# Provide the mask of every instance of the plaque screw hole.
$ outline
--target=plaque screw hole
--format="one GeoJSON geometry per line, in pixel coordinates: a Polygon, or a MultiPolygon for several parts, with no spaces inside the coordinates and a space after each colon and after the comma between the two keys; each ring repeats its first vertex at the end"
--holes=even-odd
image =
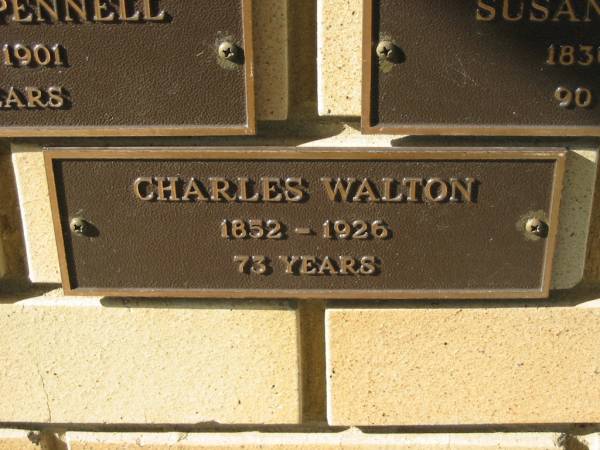
{"type": "Polygon", "coordinates": [[[239,50],[236,45],[228,41],[220,43],[218,50],[218,54],[221,59],[234,62],[238,60],[239,50]]]}
{"type": "Polygon", "coordinates": [[[91,228],[90,224],[84,219],[82,218],[76,217],[71,220],[70,225],[71,231],[79,235],[86,236],[88,233],[91,228]]]}
{"type": "Polygon", "coordinates": [[[397,52],[394,43],[388,40],[386,40],[379,42],[376,49],[376,53],[380,59],[388,61],[395,62],[397,58],[396,57],[397,52]]]}
{"type": "Polygon", "coordinates": [[[535,236],[540,237],[547,237],[548,233],[548,225],[539,218],[530,218],[526,223],[525,227],[527,232],[535,236]]]}

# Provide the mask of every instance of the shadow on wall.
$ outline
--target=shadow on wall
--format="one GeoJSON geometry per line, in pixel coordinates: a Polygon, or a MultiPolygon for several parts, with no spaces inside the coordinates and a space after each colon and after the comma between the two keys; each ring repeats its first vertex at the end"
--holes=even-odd
{"type": "Polygon", "coordinates": [[[141,299],[104,297],[100,299],[101,306],[111,308],[125,308],[129,309],[133,308],[156,309],[184,309],[235,310],[288,310],[297,308],[297,303],[294,301],[274,301],[240,300],[216,300],[188,299],[141,299]]]}
{"type": "Polygon", "coordinates": [[[25,284],[24,280],[27,272],[25,260],[24,245],[16,185],[9,144],[3,141],[0,145],[0,178],[3,182],[0,186],[0,294],[9,284],[13,289],[16,284],[25,284]]]}

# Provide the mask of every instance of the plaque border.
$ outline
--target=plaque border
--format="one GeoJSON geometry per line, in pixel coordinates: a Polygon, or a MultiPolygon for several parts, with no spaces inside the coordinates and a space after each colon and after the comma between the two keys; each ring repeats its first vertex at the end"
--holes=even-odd
{"type": "Polygon", "coordinates": [[[475,125],[404,125],[398,124],[388,125],[374,124],[372,120],[373,104],[372,100],[373,88],[372,83],[375,60],[374,26],[374,11],[376,0],[363,0],[362,82],[361,131],[365,134],[429,135],[438,136],[442,135],[451,136],[523,136],[546,137],[600,137],[600,126],[541,126],[529,125],[525,126],[475,125]]]}
{"type": "Polygon", "coordinates": [[[549,297],[551,285],[553,262],[559,225],[560,202],[564,180],[567,152],[565,148],[495,147],[480,149],[458,147],[406,149],[394,148],[346,148],[226,147],[178,148],[168,147],[152,149],[145,147],[88,147],[44,147],[44,157],[49,190],[55,236],[58,252],[61,277],[65,295],[117,297],[243,299],[397,300],[450,299],[544,299],[549,297]],[[542,280],[539,289],[511,289],[485,290],[481,289],[413,290],[383,289],[379,290],[317,289],[209,289],[78,288],[73,287],[69,273],[54,171],[54,160],[106,160],[110,159],[124,160],[273,160],[287,161],[294,160],[347,160],[400,161],[423,160],[427,161],[530,160],[547,160],[555,162],[550,207],[548,214],[549,235],[546,240],[546,255],[542,268],[542,280]]]}
{"type": "Polygon", "coordinates": [[[0,138],[7,137],[11,138],[34,137],[56,138],[63,137],[162,137],[233,136],[256,135],[256,113],[255,90],[254,61],[254,46],[252,8],[253,0],[242,0],[242,17],[245,61],[244,63],[247,125],[238,126],[214,125],[204,126],[200,125],[168,126],[155,125],[149,126],[83,126],[79,127],[69,126],[18,126],[0,127],[0,138]]]}

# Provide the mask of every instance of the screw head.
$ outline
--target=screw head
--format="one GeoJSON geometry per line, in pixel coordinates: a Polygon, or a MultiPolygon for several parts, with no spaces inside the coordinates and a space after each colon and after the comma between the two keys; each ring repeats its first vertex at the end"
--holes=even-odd
{"type": "Polygon", "coordinates": [[[379,42],[376,48],[376,52],[379,58],[383,60],[391,61],[395,58],[396,52],[396,48],[394,44],[389,40],[384,40],[379,42]]]}
{"type": "Polygon", "coordinates": [[[548,226],[545,222],[538,218],[531,218],[527,220],[525,227],[526,231],[531,234],[538,237],[546,237],[548,230],[548,226]]]}
{"type": "Polygon", "coordinates": [[[90,224],[84,219],[80,217],[76,217],[71,220],[70,224],[70,228],[73,233],[84,236],[87,234],[90,229],[90,224]]]}
{"type": "Polygon", "coordinates": [[[237,60],[239,51],[238,47],[233,43],[228,41],[224,41],[219,45],[218,50],[218,54],[221,59],[229,61],[233,61],[237,60]]]}

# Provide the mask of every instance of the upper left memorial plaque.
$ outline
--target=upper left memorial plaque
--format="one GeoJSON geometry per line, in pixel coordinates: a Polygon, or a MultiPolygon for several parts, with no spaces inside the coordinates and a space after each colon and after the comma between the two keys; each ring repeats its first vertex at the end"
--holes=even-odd
{"type": "Polygon", "coordinates": [[[0,136],[12,137],[89,136],[158,136],[247,135],[255,134],[255,112],[253,70],[251,0],[0,0],[0,57],[0,136]]]}

